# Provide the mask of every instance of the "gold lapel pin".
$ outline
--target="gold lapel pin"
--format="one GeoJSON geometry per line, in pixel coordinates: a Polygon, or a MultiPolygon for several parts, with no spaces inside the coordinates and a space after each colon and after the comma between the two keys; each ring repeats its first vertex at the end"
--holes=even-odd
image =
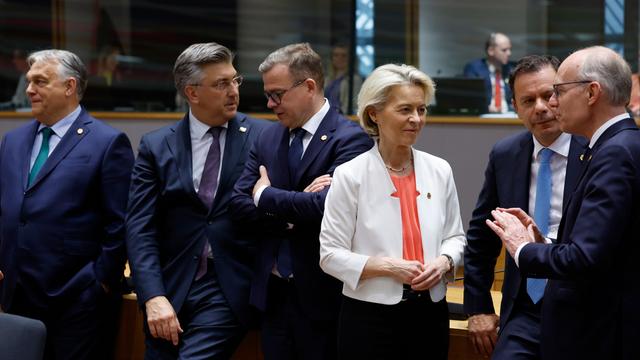
{"type": "Polygon", "coordinates": [[[322,135],[320,138],[321,141],[326,141],[328,138],[328,136],[326,135],[322,135]]]}
{"type": "Polygon", "coordinates": [[[427,199],[431,199],[431,194],[429,191],[426,196],[427,196],[427,199]]]}
{"type": "Polygon", "coordinates": [[[584,159],[584,154],[581,154],[580,157],[580,161],[583,161],[584,159]]]}
{"type": "Polygon", "coordinates": [[[248,128],[241,126],[239,129],[240,132],[244,133],[248,130],[246,129],[248,128]]]}
{"type": "Polygon", "coordinates": [[[592,159],[592,155],[589,155],[588,161],[590,161],[592,159]]]}
{"type": "Polygon", "coordinates": [[[79,128],[78,127],[77,132],[78,135],[82,135],[84,132],[85,131],[81,128],[79,128]]]}

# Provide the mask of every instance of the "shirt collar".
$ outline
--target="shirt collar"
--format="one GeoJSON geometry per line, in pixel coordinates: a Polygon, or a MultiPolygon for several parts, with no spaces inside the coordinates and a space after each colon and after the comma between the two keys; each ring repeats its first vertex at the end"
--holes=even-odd
{"type": "MultiPolygon", "coordinates": [[[[566,133],[561,133],[551,145],[547,147],[555,153],[563,156],[564,157],[568,157],[570,147],[571,135],[566,133]]],[[[545,147],[532,135],[534,145],[534,149],[533,153],[534,159],[538,159],[537,158],[540,152],[545,147]]]]}
{"type": "MultiPolygon", "coordinates": [[[[82,109],[79,104],[73,111],[50,127],[54,134],[61,138],[65,135],[68,130],[79,115],[82,109]]],[[[47,126],[41,123],[38,129],[38,132],[47,126]]]]}
{"type": "Polygon", "coordinates": [[[323,119],[326,115],[330,109],[329,101],[325,98],[325,102],[319,111],[312,116],[302,127],[302,128],[313,136],[319,127],[323,119]]]}
{"type": "Polygon", "coordinates": [[[589,147],[591,150],[601,135],[610,127],[616,123],[629,117],[628,113],[625,112],[612,118],[603,124],[596,130],[591,139],[589,145],[589,147]]]}
{"type": "MultiPolygon", "coordinates": [[[[211,126],[204,123],[195,117],[191,110],[189,110],[189,116],[190,134],[192,139],[199,139],[199,140],[203,139],[206,134],[211,127],[211,126]]],[[[226,122],[219,127],[228,128],[228,122],[226,122]]]]}

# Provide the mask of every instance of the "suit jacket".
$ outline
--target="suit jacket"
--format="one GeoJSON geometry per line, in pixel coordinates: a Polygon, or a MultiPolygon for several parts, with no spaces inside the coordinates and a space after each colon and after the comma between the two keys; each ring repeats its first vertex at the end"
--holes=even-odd
{"type": "MultiPolygon", "coordinates": [[[[490,290],[494,280],[495,264],[502,247],[502,242],[486,224],[484,220],[492,218],[491,211],[498,207],[510,208],[519,207],[528,213],[531,165],[534,146],[531,132],[525,131],[506,138],[496,143],[491,152],[485,174],[485,180],[468,228],[465,255],[464,307],[467,314],[491,314],[495,312],[491,298],[490,290]]],[[[511,256],[507,252],[504,267],[505,273],[502,291],[502,299],[500,317],[501,329],[509,318],[520,289],[527,289],[522,284],[524,279],[511,256]]],[[[567,164],[563,194],[563,208],[577,183],[582,167],[579,157],[586,145],[586,138],[572,136],[567,164]]]]}
{"type": "Polygon", "coordinates": [[[291,184],[288,167],[289,129],[277,123],[267,128],[251,150],[244,172],[236,184],[231,204],[232,216],[243,225],[258,227],[263,234],[259,241],[259,255],[251,292],[250,302],[260,310],[265,310],[267,295],[267,286],[281,241],[285,238],[290,239],[293,271],[302,309],[312,318],[322,320],[336,317],[339,300],[339,282],[322,271],[319,266],[319,244],[318,240],[325,199],[328,189],[314,193],[302,192],[315,178],[325,174],[332,174],[336,167],[369,149],[373,145],[372,141],[357,124],[343,118],[333,106],[323,119],[305,152],[291,184]],[[272,185],[263,191],[258,208],[254,205],[252,190],[258,178],[260,164],[266,167],[272,185]],[[293,228],[288,229],[288,223],[293,224],[293,228]]]}
{"type": "MultiPolygon", "coordinates": [[[[463,73],[465,77],[476,78],[480,78],[484,79],[486,98],[487,104],[489,105],[493,96],[493,91],[491,81],[491,75],[488,64],[486,59],[482,58],[483,59],[477,59],[465,65],[463,73]]],[[[503,97],[503,101],[507,101],[508,107],[512,111],[512,106],[511,102],[512,96],[511,90],[508,84],[509,77],[513,64],[508,62],[506,65],[503,65],[501,75],[505,85],[504,87],[505,91],[503,97]]]]}
{"type": "MultiPolygon", "coordinates": [[[[336,169],[326,203],[320,238],[320,265],[325,272],[343,281],[343,295],[363,301],[385,304],[396,304],[400,302],[403,294],[403,284],[392,277],[377,277],[360,281],[362,271],[370,256],[387,256],[398,259],[403,259],[402,220],[400,202],[393,194],[397,191],[388,173],[377,146],[336,169]]],[[[422,239],[422,247],[425,262],[429,262],[442,254],[451,256],[455,264],[461,263],[465,241],[457,194],[451,168],[446,161],[429,154],[413,149],[414,168],[417,196],[417,207],[422,239]]],[[[446,286],[444,279],[429,290],[432,301],[437,302],[445,298],[446,286]]],[[[448,280],[453,280],[453,270],[448,280]]]]}
{"type": "Polygon", "coordinates": [[[0,282],[0,297],[3,309],[10,309],[16,283],[20,283],[30,301],[45,309],[55,301],[75,300],[78,293],[92,285],[100,290],[99,282],[117,290],[125,263],[124,222],[127,194],[133,160],[131,145],[126,135],[93,118],[83,109],[44,164],[33,183],[27,187],[27,180],[30,169],[30,156],[39,123],[34,120],[6,134],[0,147],[0,267],[6,278],[0,282]]]}
{"type": "Polygon", "coordinates": [[[637,343],[640,338],[640,312],[637,307],[640,302],[640,269],[637,265],[640,248],[640,153],[640,132],[632,119],[625,119],[608,128],[593,146],[590,162],[587,157],[584,171],[564,210],[559,232],[558,244],[549,245],[529,244],[523,247],[519,255],[520,270],[524,275],[549,278],[542,307],[541,332],[541,354],[544,359],[572,358],[577,359],[640,359],[640,349],[637,343]]]}
{"type": "Polygon", "coordinates": [[[244,167],[249,149],[260,133],[265,123],[238,112],[236,117],[228,122],[224,152],[218,188],[212,207],[208,209],[199,198],[193,186],[191,141],[188,113],[179,123],[156,130],[143,136],[134,168],[129,196],[127,223],[127,246],[137,294],[141,307],[151,298],[157,296],[167,296],[177,314],[181,310],[184,300],[195,277],[200,256],[207,240],[213,252],[215,270],[222,290],[234,313],[245,325],[250,319],[248,305],[249,288],[255,245],[247,239],[250,233],[232,224],[228,210],[229,202],[233,186],[244,167]]]}

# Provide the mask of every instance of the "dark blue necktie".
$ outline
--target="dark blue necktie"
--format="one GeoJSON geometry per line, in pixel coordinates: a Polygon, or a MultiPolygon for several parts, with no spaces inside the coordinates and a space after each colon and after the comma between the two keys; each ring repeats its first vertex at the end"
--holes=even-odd
{"type": "MultiPolygon", "coordinates": [[[[219,138],[222,128],[220,127],[211,127],[208,131],[212,136],[212,142],[209,149],[202,174],[198,192],[199,199],[208,207],[206,208],[210,210],[212,206],[218,183],[218,176],[220,165],[221,155],[219,138]]],[[[200,279],[207,271],[207,260],[209,252],[209,244],[207,241],[200,255],[198,270],[196,274],[196,280],[200,279]]]]}
{"type": "Polygon", "coordinates": [[[35,179],[40,170],[46,161],[49,155],[49,146],[50,138],[54,131],[49,127],[45,127],[41,129],[42,136],[42,140],[39,152],[35,160],[28,178],[28,185],[30,185],[35,179]]]}
{"type": "MultiPolygon", "coordinates": [[[[290,144],[288,154],[288,163],[291,185],[294,186],[294,181],[303,153],[303,145],[302,141],[306,132],[302,127],[292,130],[293,139],[290,144]]],[[[291,249],[290,239],[284,238],[281,242],[279,248],[277,260],[277,267],[278,271],[283,278],[289,278],[293,272],[292,266],[291,249]]]]}
{"type": "MultiPolygon", "coordinates": [[[[543,236],[547,236],[549,229],[549,223],[551,203],[552,181],[550,162],[553,151],[547,148],[543,148],[539,153],[540,159],[540,164],[537,177],[535,206],[534,215],[534,220],[543,236]]],[[[538,303],[543,296],[546,283],[546,279],[527,278],[527,292],[534,304],[538,303]]]]}

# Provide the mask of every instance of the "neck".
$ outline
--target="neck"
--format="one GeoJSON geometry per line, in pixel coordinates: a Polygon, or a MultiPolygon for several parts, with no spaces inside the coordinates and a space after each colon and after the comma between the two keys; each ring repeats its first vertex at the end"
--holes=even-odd
{"type": "Polygon", "coordinates": [[[309,111],[304,114],[302,119],[298,119],[298,123],[294,126],[289,129],[294,129],[300,127],[302,127],[305,123],[311,119],[311,117],[318,113],[324,104],[325,100],[323,94],[318,94],[320,95],[314,97],[309,107],[309,111]]]}
{"type": "Polygon", "coordinates": [[[200,109],[192,106],[191,109],[192,114],[201,122],[212,127],[221,126],[231,119],[226,119],[221,116],[212,116],[208,114],[200,109]]]}
{"type": "Polygon", "coordinates": [[[590,125],[584,135],[590,141],[596,131],[605,123],[612,118],[616,116],[626,112],[626,110],[623,106],[619,106],[613,107],[608,106],[608,107],[595,111],[591,121],[589,121],[589,125],[590,125]]]}
{"type": "Polygon", "coordinates": [[[49,127],[54,125],[75,110],[80,103],[75,103],[73,104],[68,104],[66,105],[54,114],[42,114],[35,117],[39,122],[49,127]]]}
{"type": "Polygon", "coordinates": [[[400,170],[410,165],[412,157],[412,152],[411,147],[407,146],[403,146],[393,145],[389,144],[381,138],[379,141],[378,148],[382,158],[386,166],[391,168],[395,170],[400,170]]]}

